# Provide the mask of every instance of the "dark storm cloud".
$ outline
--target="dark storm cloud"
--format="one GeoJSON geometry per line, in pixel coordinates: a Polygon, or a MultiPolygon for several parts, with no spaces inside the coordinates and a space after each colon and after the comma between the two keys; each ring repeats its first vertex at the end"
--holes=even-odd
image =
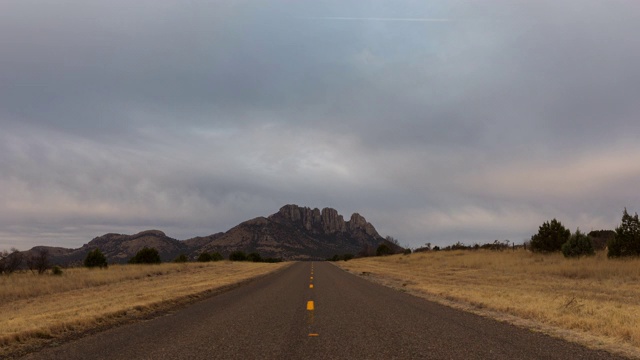
{"type": "Polygon", "coordinates": [[[381,230],[413,246],[426,242],[483,241],[505,238],[520,241],[547,218],[558,217],[572,227],[613,227],[623,206],[633,209],[640,199],[627,191],[640,177],[640,169],[634,165],[640,150],[637,144],[640,83],[639,13],[635,4],[623,1],[458,1],[353,1],[281,2],[69,1],[62,2],[6,1],[0,5],[0,167],[0,185],[7,190],[0,194],[0,249],[20,242],[26,247],[47,241],[69,247],[107,231],[130,232],[155,226],[180,239],[225,230],[242,220],[274,212],[285,203],[336,208],[345,215],[360,211],[381,230]]]}

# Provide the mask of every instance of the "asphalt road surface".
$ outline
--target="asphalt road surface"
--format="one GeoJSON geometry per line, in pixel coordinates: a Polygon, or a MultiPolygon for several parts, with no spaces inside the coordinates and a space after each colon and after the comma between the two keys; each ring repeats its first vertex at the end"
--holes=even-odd
{"type": "Polygon", "coordinates": [[[282,271],[152,320],[118,327],[71,342],[28,355],[27,359],[286,359],[557,359],[618,359],[608,353],[589,350],[584,347],[432,303],[367,281],[325,262],[299,262],[282,271]]]}

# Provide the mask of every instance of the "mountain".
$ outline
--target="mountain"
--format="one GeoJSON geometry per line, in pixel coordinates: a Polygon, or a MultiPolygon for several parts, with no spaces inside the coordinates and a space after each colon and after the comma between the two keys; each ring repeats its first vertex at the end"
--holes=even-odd
{"type": "Polygon", "coordinates": [[[46,247],[37,247],[28,251],[27,254],[33,254],[44,249],[49,251],[52,263],[66,265],[80,265],[89,251],[98,248],[104,253],[110,263],[125,263],[145,246],[157,249],[163,261],[171,261],[181,254],[185,254],[191,259],[195,259],[203,252],[219,252],[226,258],[232,251],[257,252],[264,258],[281,258],[287,260],[323,260],[337,254],[373,255],[380,244],[386,244],[395,252],[401,252],[403,248],[386,240],[378,234],[374,226],[357,213],[353,214],[347,222],[335,209],[327,208],[321,210],[293,205],[284,205],[278,212],[266,217],[260,217],[246,221],[225,232],[202,237],[197,237],[181,241],[169,237],[160,230],[147,230],[134,235],[106,234],[95,238],[78,249],[69,249],[46,247]]]}
{"type": "Polygon", "coordinates": [[[190,253],[190,248],[186,242],[167,237],[166,234],[158,230],[148,230],[133,235],[129,235],[110,233],[95,238],[88,243],[77,249],[69,249],[40,246],[35,247],[24,253],[26,257],[32,256],[43,250],[47,250],[52,264],[69,265],[78,265],[82,264],[87,254],[98,247],[106,257],[109,263],[125,263],[140,250],[145,247],[152,247],[158,250],[162,261],[172,261],[176,257],[182,253],[190,253]]]}
{"type": "Polygon", "coordinates": [[[259,217],[242,223],[231,229],[214,241],[203,247],[203,251],[217,251],[225,255],[236,250],[260,253],[262,257],[273,257],[291,260],[325,259],[336,254],[351,254],[372,255],[381,243],[386,243],[396,252],[403,251],[401,247],[387,241],[378,234],[373,225],[367,222],[364,217],[356,213],[352,215],[350,221],[344,221],[343,216],[333,209],[327,208],[322,210],[292,205],[285,205],[278,212],[267,217],[259,217]]]}

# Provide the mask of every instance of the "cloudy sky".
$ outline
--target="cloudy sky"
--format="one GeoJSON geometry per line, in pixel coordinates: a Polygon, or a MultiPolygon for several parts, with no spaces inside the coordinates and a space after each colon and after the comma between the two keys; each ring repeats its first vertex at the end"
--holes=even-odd
{"type": "Polygon", "coordinates": [[[541,223],[555,217],[573,230],[612,229],[619,223],[624,206],[632,212],[640,210],[640,5],[634,0],[384,0],[269,0],[138,0],[3,0],[0,4],[0,247],[26,249],[36,245],[77,247],[106,232],[131,233],[156,228],[179,240],[224,231],[249,218],[269,215],[288,203],[317,208],[333,207],[346,216],[358,211],[384,235],[396,236],[403,245],[470,243],[507,239],[520,242],[534,234],[541,223]]]}

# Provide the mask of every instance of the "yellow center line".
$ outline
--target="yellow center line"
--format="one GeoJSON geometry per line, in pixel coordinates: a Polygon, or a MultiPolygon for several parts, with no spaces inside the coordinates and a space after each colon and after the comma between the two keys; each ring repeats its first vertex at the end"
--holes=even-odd
{"type": "MultiPolygon", "coordinates": [[[[308,337],[318,337],[319,335],[318,333],[314,332],[312,332],[314,316],[315,304],[313,300],[308,300],[307,303],[306,309],[308,310],[309,318],[309,330],[308,337]]],[[[313,281],[314,269],[313,263],[311,263],[310,281],[309,288],[309,289],[313,289],[314,287],[313,281]]]]}

